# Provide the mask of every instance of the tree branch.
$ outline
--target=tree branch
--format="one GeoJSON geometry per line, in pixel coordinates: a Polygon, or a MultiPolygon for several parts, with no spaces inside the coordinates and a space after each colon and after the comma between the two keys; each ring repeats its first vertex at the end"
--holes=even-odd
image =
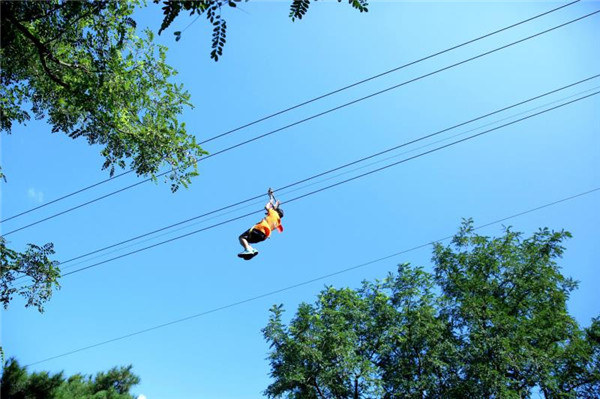
{"type": "Polygon", "coordinates": [[[49,50],[24,26],[11,15],[7,15],[7,19],[16,26],[18,30],[22,32],[35,46],[38,52],[39,58],[43,68],[50,79],[61,86],[65,88],[70,88],[70,86],[63,81],[52,72],[46,63],[45,57],[50,54],[49,50]]]}
{"type": "Polygon", "coordinates": [[[316,390],[320,398],[325,399],[325,397],[322,392],[318,385],[315,377],[312,384],[316,390]]]}
{"type": "Polygon", "coordinates": [[[66,6],[67,2],[63,2],[65,3],[60,4],[53,8],[48,10],[44,13],[41,15],[35,15],[31,17],[28,19],[22,19],[18,22],[31,22],[35,20],[47,18],[49,15],[57,11],[66,6]]]}
{"type": "Polygon", "coordinates": [[[68,27],[72,26],[82,19],[88,17],[93,13],[100,10],[106,6],[105,2],[100,1],[86,13],[83,13],[73,20],[64,23],[65,29],[63,29],[54,37],[42,44],[45,46],[51,43],[59,38],[67,31],[68,27]]]}

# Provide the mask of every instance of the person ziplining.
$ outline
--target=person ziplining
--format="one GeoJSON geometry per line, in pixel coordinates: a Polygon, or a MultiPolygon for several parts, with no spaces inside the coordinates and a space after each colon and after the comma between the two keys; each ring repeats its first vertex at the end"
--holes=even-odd
{"type": "Polygon", "coordinates": [[[281,218],[283,218],[284,214],[283,210],[279,207],[280,202],[275,199],[272,188],[269,188],[268,192],[269,198],[269,202],[265,205],[266,215],[261,221],[240,235],[239,240],[240,244],[244,247],[244,251],[238,254],[238,257],[247,260],[249,260],[258,255],[258,251],[250,245],[263,241],[270,237],[271,232],[276,228],[279,232],[283,232],[283,228],[281,224],[281,218]]]}

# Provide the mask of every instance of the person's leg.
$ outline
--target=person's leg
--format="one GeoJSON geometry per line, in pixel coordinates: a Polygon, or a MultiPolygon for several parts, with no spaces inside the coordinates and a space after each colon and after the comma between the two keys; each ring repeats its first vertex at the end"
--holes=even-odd
{"type": "MultiPolygon", "coordinates": [[[[247,237],[247,241],[252,244],[254,244],[265,241],[267,237],[264,232],[258,229],[250,229],[249,236],[247,237]]],[[[255,255],[259,253],[258,252],[255,248],[251,247],[251,249],[255,255]]]]}
{"type": "Polygon", "coordinates": [[[244,248],[247,252],[252,252],[252,247],[250,246],[250,242],[252,242],[252,236],[251,238],[252,229],[249,229],[245,231],[239,236],[239,241],[240,243],[244,248]]]}
{"type": "Polygon", "coordinates": [[[245,250],[249,252],[253,252],[253,248],[249,245],[247,238],[248,236],[247,232],[246,232],[239,236],[239,240],[240,244],[244,247],[245,250]]]}
{"type": "Polygon", "coordinates": [[[252,254],[256,255],[259,252],[249,244],[253,243],[252,244],[264,241],[266,239],[266,235],[262,231],[257,229],[251,228],[243,233],[239,238],[240,244],[244,247],[245,251],[237,255],[242,257],[245,255],[252,254]]]}

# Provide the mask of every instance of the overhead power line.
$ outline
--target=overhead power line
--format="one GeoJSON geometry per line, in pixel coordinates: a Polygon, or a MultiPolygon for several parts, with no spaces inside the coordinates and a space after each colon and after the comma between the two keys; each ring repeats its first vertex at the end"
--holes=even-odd
{"type": "MultiPolygon", "coordinates": [[[[400,144],[342,165],[286,185],[275,189],[274,192],[278,192],[301,184],[332,173],[393,151],[430,138],[491,116],[508,110],[561,91],[581,84],[600,77],[600,73],[592,76],[547,92],[471,119],[469,120],[418,138],[400,144]]],[[[133,237],[83,254],[64,261],[60,262],[61,266],[79,259],[122,245],[189,222],[195,220],[218,213],[223,211],[258,199],[264,197],[263,193],[250,198],[189,218],[180,221],[133,237]]]]}
{"type": "MultiPolygon", "coordinates": [[[[164,323],[107,340],[73,350],[50,357],[29,364],[25,367],[28,367],[98,347],[156,330],[204,316],[255,301],[313,283],[319,281],[355,270],[377,263],[423,248],[430,246],[434,243],[449,240],[453,236],[447,236],[436,240],[428,242],[382,257],[314,278],[282,288],[242,300],[208,310],[164,323]]],[[[567,197],[499,219],[475,227],[474,230],[478,230],[549,207],[584,196],[599,191],[600,187],[583,192],[567,197]]]]}
{"type": "MultiPolygon", "coordinates": [[[[578,98],[515,120],[458,140],[452,142],[404,159],[389,164],[318,189],[293,198],[284,202],[285,205],[295,201],[358,179],[373,174],[409,161],[455,145],[483,135],[546,113],[591,97],[600,94],[600,90],[578,98]]],[[[70,275],[134,254],[171,242],[238,220],[263,212],[263,209],[251,212],[199,229],[126,253],[71,271],[62,275],[64,277],[70,275]]]]}
{"type": "MultiPolygon", "coordinates": [[[[484,39],[555,12],[579,2],[581,0],[576,0],[566,4],[518,22],[459,44],[412,61],[391,69],[318,96],[308,100],[258,119],[205,140],[198,143],[201,145],[259,123],[330,96],[360,85],[408,67],[414,65],[452,51],[465,46],[484,39]]],[[[133,172],[133,170],[129,170],[80,189],[45,203],[30,209],[1,220],[0,223],[11,220],[83,192],[133,172]]]]}

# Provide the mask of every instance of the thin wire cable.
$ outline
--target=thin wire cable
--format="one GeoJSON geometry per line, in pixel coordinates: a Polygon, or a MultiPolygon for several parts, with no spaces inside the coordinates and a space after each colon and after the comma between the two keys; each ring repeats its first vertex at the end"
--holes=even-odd
{"type": "MultiPolygon", "coordinates": [[[[389,148],[359,159],[295,182],[281,187],[274,190],[274,192],[279,192],[348,167],[382,155],[398,149],[427,139],[491,116],[561,91],[600,77],[600,73],[592,76],[547,92],[516,103],[452,126],[418,138],[389,148]]],[[[195,216],[169,225],[101,248],[69,259],[60,263],[61,265],[122,245],[189,222],[195,220],[209,216],[220,212],[264,197],[263,193],[250,198],[222,207],[218,209],[195,216]]]]}
{"type": "MultiPolygon", "coordinates": [[[[314,185],[322,183],[369,167],[416,151],[451,139],[475,131],[479,130],[485,127],[494,125],[506,120],[552,105],[591,91],[597,90],[600,86],[591,89],[583,91],[559,100],[551,102],[517,114],[489,123],[480,126],[425,145],[416,148],[354,169],[329,177],[325,179],[302,186],[278,195],[281,196],[286,196],[290,194],[314,185]]],[[[81,261],[63,268],[65,262],[61,263],[61,271],[68,270],[96,259],[102,258],[108,255],[122,251],[156,239],[165,236],[178,232],[223,216],[256,205],[262,201],[256,201],[241,208],[228,211],[211,217],[202,221],[168,232],[159,235],[106,253],[95,256],[86,260],[81,261]]],[[[15,281],[27,278],[26,276],[22,276],[15,279],[15,281]]],[[[94,252],[99,252],[100,250],[94,252]]]]}
{"type": "Polygon", "coordinates": [[[360,85],[378,78],[400,70],[438,56],[497,34],[554,12],[574,4],[580,0],[577,0],[535,16],[521,21],[500,29],[467,41],[462,43],[407,63],[340,88],[284,109],[253,121],[241,126],[212,137],[201,142],[198,144],[204,144],[219,138],[264,121],[319,100],[360,85]]]}
{"type": "MultiPolygon", "coordinates": [[[[587,93],[600,89],[600,85],[587,90],[585,90],[558,100],[550,102],[540,106],[488,123],[479,126],[432,142],[379,160],[367,164],[329,177],[318,181],[310,183],[286,192],[283,196],[302,190],[308,187],[323,183],[354,172],[397,158],[440,143],[445,142],[457,137],[463,136],[471,132],[477,131],[486,127],[495,125],[504,121],[512,119],[549,106],[555,104],[559,103],[578,96],[587,93]]],[[[281,197],[283,194],[277,194],[281,197]]]]}
{"type": "MultiPolygon", "coordinates": [[[[229,210],[225,212],[205,218],[201,221],[166,232],[157,235],[120,248],[114,249],[108,252],[94,256],[88,259],[82,260],[73,264],[63,267],[64,263],[60,263],[61,271],[69,270],[76,266],[84,264],[95,259],[99,259],[111,254],[121,252],[126,249],[136,247],[144,243],[150,242],[162,237],[168,236],[180,231],[187,230],[195,226],[204,224],[212,220],[217,219],[230,214],[262,204],[264,204],[264,199],[259,201],[255,201],[245,205],[240,208],[229,210]]],[[[14,279],[16,280],[14,281],[26,278],[26,276],[22,276],[14,279]]],[[[119,245],[116,244],[109,247],[112,248],[119,245]]],[[[92,251],[95,253],[100,252],[100,250],[92,251]]],[[[260,197],[264,197],[264,193],[263,195],[260,197]]]]}
{"type": "MultiPolygon", "coordinates": [[[[453,142],[416,155],[361,174],[293,198],[281,204],[288,204],[312,195],[381,171],[389,168],[452,146],[500,129],[546,113],[596,95],[600,94],[600,90],[590,94],[524,117],[453,142]]],[[[137,253],[177,240],[235,221],[263,212],[261,209],[215,224],[163,241],[99,262],[75,270],[61,275],[64,277],[128,256],[137,253]]]]}
{"type": "Polygon", "coordinates": [[[387,165],[336,183],[330,185],[299,196],[285,202],[286,204],[329,189],[381,171],[406,162],[438,151],[472,139],[500,129],[548,112],[582,100],[600,94],[600,90],[590,94],[547,109],[524,117],[484,131],[436,148],[419,154],[387,165]]]}
{"type": "MultiPolygon", "coordinates": [[[[504,121],[509,120],[536,111],[581,95],[587,93],[600,89],[600,85],[574,94],[533,108],[495,121],[484,124],[479,126],[421,146],[367,164],[323,179],[300,186],[291,190],[287,190],[283,193],[277,195],[281,198],[315,185],[321,184],[338,178],[382,163],[432,146],[472,132],[480,130],[486,127],[496,125],[504,121]]],[[[65,271],[94,260],[152,241],[165,236],[171,235],[177,232],[182,231],[207,222],[260,204],[263,201],[254,201],[239,208],[220,213],[191,224],[146,239],[103,254],[98,255],[64,267],[62,266],[69,261],[60,263],[61,269],[61,273],[65,271]]],[[[26,276],[22,276],[15,279],[18,280],[26,278],[26,276]]],[[[118,246],[122,243],[117,243],[110,247],[118,246]]],[[[93,253],[102,251],[102,249],[93,251],[93,253]]],[[[150,235],[153,233],[146,233],[150,235]]]]}
{"type": "MultiPolygon", "coordinates": [[[[27,367],[70,355],[118,341],[155,330],[204,316],[251,302],[313,283],[319,281],[355,270],[396,257],[403,254],[427,247],[435,243],[445,241],[450,239],[454,236],[448,236],[429,242],[382,257],[337,271],[269,292],[195,314],[157,325],[131,333],[73,350],[28,364],[27,367]]],[[[518,217],[571,200],[599,191],[600,187],[564,198],[530,209],[475,227],[474,230],[478,230],[518,217]]]]}
{"type": "MultiPolygon", "coordinates": [[[[317,182],[308,184],[285,193],[284,196],[311,186],[325,182],[339,177],[398,157],[451,139],[488,126],[494,125],[503,121],[511,119],[517,116],[525,114],[576,96],[600,88],[595,86],[595,88],[561,99],[527,111],[480,126],[423,146],[380,160],[328,178],[317,182]]],[[[258,204],[259,201],[256,201],[251,204],[243,207],[216,215],[197,223],[180,228],[142,241],[104,254],[93,257],[84,261],[78,262],[63,269],[62,266],[66,263],[101,251],[105,249],[114,247],[122,244],[131,241],[132,239],[121,242],[80,256],[61,263],[62,270],[68,270],[74,267],[92,260],[100,258],[156,239],[183,230],[188,229],[196,225],[205,223],[208,221],[258,204]]],[[[151,232],[141,236],[141,237],[152,234],[151,232]]],[[[21,277],[16,279],[18,280],[26,277],[21,277]]],[[[193,218],[186,220],[188,221],[193,220],[193,218]]]]}
{"type": "Polygon", "coordinates": [[[113,180],[124,175],[134,172],[131,170],[125,172],[121,173],[109,178],[88,186],[45,203],[9,217],[2,220],[0,222],[1,223],[11,220],[34,211],[47,206],[65,199],[95,187],[113,180]]]}
{"type": "MultiPolygon", "coordinates": [[[[227,135],[264,121],[319,100],[365,83],[391,73],[427,60],[467,45],[489,37],[536,19],[555,12],[579,2],[581,0],[576,0],[543,13],[534,16],[500,29],[437,52],[386,71],[324,94],[290,107],[253,121],[210,138],[199,143],[201,145],[227,135]]],[[[10,220],[70,197],[115,179],[133,172],[135,170],[130,170],[116,175],[63,196],[10,217],[0,220],[0,223],[10,220]]],[[[195,20],[184,29],[185,31],[195,20]]]]}
{"type": "MultiPolygon", "coordinates": [[[[241,142],[194,161],[199,162],[266,137],[284,130],[349,106],[363,101],[425,78],[483,57],[558,29],[600,13],[600,9],[580,17],[527,37],[478,55],[431,72],[376,92],[311,116],[247,140],[241,142]]],[[[149,181],[153,180],[153,178],[148,178],[139,182],[107,194],[37,221],[10,231],[3,236],[7,236],[56,217],[111,196],[149,181]]],[[[170,170],[156,175],[157,178],[173,172],[170,170]]],[[[191,164],[182,166],[179,170],[191,166],[191,164]]]]}
{"type": "MultiPolygon", "coordinates": [[[[505,118],[479,126],[431,143],[365,165],[300,187],[292,190],[289,190],[279,196],[286,196],[290,194],[314,185],[322,183],[381,163],[416,151],[451,139],[490,126],[495,125],[506,120],[512,119],[518,116],[526,114],[575,97],[599,89],[600,85],[595,87],[566,97],[505,118]]],[[[70,262],[126,243],[134,240],[138,238],[147,236],[159,231],[165,230],[173,225],[141,235],[88,253],[68,260],[60,263],[62,272],[94,260],[128,249],[164,236],[170,235],[176,232],[188,229],[199,224],[203,224],[211,220],[257,205],[261,201],[255,201],[240,208],[221,213],[205,219],[199,222],[173,230],[139,242],[87,259],[65,267],[63,265],[70,262]]],[[[200,217],[200,216],[174,224],[176,225],[185,223],[200,217]]],[[[14,280],[21,280],[27,277],[22,275],[14,280]]],[[[579,82],[590,80],[586,79],[579,82]]],[[[570,87],[574,85],[563,86],[570,87]]],[[[556,92],[556,90],[548,93],[556,92]]],[[[536,98],[542,97],[538,95],[536,98]]]]}

